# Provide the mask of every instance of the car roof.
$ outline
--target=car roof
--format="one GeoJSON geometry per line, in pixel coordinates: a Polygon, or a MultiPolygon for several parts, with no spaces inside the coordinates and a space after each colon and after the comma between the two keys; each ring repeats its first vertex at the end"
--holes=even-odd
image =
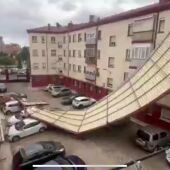
{"type": "Polygon", "coordinates": [[[154,134],[162,132],[168,132],[165,130],[157,127],[151,126],[146,126],[148,127],[144,127],[138,130],[142,130],[150,134],[154,134]]]}
{"type": "Polygon", "coordinates": [[[78,96],[80,97],[76,97],[75,99],[80,101],[84,99],[90,99],[88,97],[84,96],[78,96]]]}
{"type": "Polygon", "coordinates": [[[34,122],[38,122],[38,120],[30,118],[27,118],[23,120],[25,124],[28,124],[34,122]]]}
{"type": "Polygon", "coordinates": [[[14,100],[6,102],[6,105],[15,104],[19,103],[20,102],[16,100],[14,100]]]}

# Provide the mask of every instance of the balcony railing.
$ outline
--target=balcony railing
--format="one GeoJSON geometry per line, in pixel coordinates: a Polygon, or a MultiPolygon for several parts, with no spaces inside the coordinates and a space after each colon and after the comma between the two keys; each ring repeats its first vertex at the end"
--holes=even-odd
{"type": "Polygon", "coordinates": [[[132,38],[132,42],[152,42],[153,40],[153,31],[146,31],[144,32],[134,32],[132,38]]]}
{"type": "Polygon", "coordinates": [[[85,61],[87,65],[88,64],[92,64],[96,65],[97,64],[97,60],[96,57],[86,57],[85,61]]]}

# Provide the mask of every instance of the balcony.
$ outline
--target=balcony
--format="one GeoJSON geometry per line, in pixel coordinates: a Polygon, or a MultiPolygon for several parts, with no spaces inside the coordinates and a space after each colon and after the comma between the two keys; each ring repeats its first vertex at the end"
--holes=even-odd
{"type": "Polygon", "coordinates": [[[97,43],[96,34],[95,32],[93,33],[86,34],[86,44],[96,44],[97,43]]]}
{"type": "Polygon", "coordinates": [[[94,66],[87,66],[86,69],[85,73],[84,71],[85,77],[85,79],[92,81],[95,81],[96,79],[96,67],[94,66]]]}
{"type": "Polygon", "coordinates": [[[89,47],[87,47],[85,51],[85,57],[89,57],[90,58],[91,57],[93,57],[91,58],[96,57],[96,48],[93,46],[89,47]]]}
{"type": "Polygon", "coordinates": [[[133,43],[138,42],[153,42],[153,31],[147,31],[143,32],[139,32],[133,33],[132,40],[133,43]]]}
{"type": "Polygon", "coordinates": [[[85,60],[86,64],[90,64],[95,65],[97,64],[97,60],[96,57],[86,57],[85,60]]]}

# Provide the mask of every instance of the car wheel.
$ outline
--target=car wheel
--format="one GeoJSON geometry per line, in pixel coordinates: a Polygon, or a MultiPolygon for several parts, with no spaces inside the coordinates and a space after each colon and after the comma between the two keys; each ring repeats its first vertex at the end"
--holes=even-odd
{"type": "Polygon", "coordinates": [[[9,115],[13,112],[9,111],[8,111],[4,114],[9,115]]]}
{"type": "Polygon", "coordinates": [[[12,142],[14,142],[19,141],[20,137],[19,136],[15,136],[12,138],[12,142]]]}
{"type": "Polygon", "coordinates": [[[45,131],[45,127],[41,127],[39,130],[40,134],[41,133],[45,131]]]}
{"type": "Polygon", "coordinates": [[[79,105],[78,108],[81,109],[83,108],[83,105],[79,105]]]}

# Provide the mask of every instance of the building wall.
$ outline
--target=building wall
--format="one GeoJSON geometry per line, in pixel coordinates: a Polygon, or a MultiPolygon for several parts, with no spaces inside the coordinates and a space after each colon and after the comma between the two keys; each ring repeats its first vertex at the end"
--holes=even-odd
{"type": "MultiPolygon", "coordinates": [[[[68,85],[73,83],[74,85],[75,80],[83,84],[85,81],[87,84],[92,84],[94,88],[99,87],[110,90],[114,90],[120,86],[125,80],[125,73],[129,74],[129,76],[135,73],[140,66],[147,60],[147,57],[142,59],[136,59],[130,58],[130,60],[126,60],[126,50],[129,49],[130,51],[130,56],[131,58],[132,49],[136,47],[144,47],[151,46],[152,48],[160,43],[170,30],[170,17],[170,11],[168,10],[159,13],[158,22],[159,24],[159,19],[165,18],[165,27],[163,33],[156,33],[156,41],[147,42],[142,39],[144,35],[146,22],[141,25],[141,31],[137,32],[137,38],[141,36],[141,41],[134,41],[134,36],[128,36],[128,25],[138,20],[142,20],[153,16],[153,17],[157,16],[157,13],[142,16],[119,21],[112,23],[86,28],[76,31],[69,32],[64,34],[56,34],[30,33],[29,36],[30,42],[31,74],[35,80],[35,75],[40,76],[42,80],[44,76],[44,80],[40,82],[47,82],[45,83],[39,83],[42,85],[48,84],[48,80],[47,76],[60,75],[64,77],[64,82],[68,85]],[[97,57],[97,65],[86,64],[84,55],[84,51],[86,48],[86,43],[84,39],[84,34],[95,33],[97,38],[97,31],[101,31],[101,40],[97,40],[97,50],[100,50],[100,57],[97,57]],[[86,69],[90,69],[90,67],[98,68],[99,76],[96,76],[96,81],[89,81],[85,78],[84,67],[86,67],[86,69]],[[114,47],[110,47],[109,44],[110,36],[115,36],[115,40],[116,44],[114,47]],[[114,57],[114,67],[112,68],[108,67],[108,63],[109,57],[114,57]],[[37,36],[38,39],[38,43],[32,43],[31,38],[33,36],[37,36]],[[38,56],[36,57],[32,55],[32,49],[38,49],[38,56]],[[51,56],[51,49],[55,49],[57,53],[55,57],[51,56]],[[35,70],[34,71],[33,67],[34,62],[39,64],[39,69],[35,70]],[[108,87],[107,82],[110,77],[112,80],[112,87],[108,87]],[[55,37],[57,43],[53,44],[51,43],[51,37],[55,37]],[[82,41],[78,43],[78,34],[81,34],[82,41]],[[45,42],[43,45],[41,42],[41,38],[43,35],[45,38],[45,42]],[[76,40],[77,41],[73,42],[73,35],[76,35],[76,40]],[[42,56],[42,50],[45,50],[45,57],[42,56]],[[78,65],[81,66],[81,70],[82,71],[78,72],[78,65]],[[81,57],[77,55],[79,50],[81,51],[81,57]],[[46,68],[42,68],[43,63],[46,63],[46,68]],[[73,55],[73,50],[76,50],[75,58],[73,55]],[[73,65],[77,66],[76,67],[76,71],[73,70],[73,65]],[[66,41],[63,44],[63,38],[66,37],[66,41]],[[62,44],[61,48],[58,47],[58,43],[62,44]],[[71,42],[69,42],[69,36],[71,36],[71,42]],[[134,65],[137,69],[131,69],[134,65]],[[71,49],[71,56],[68,54],[71,49]],[[71,69],[69,69],[69,65],[71,65],[71,69]],[[60,61],[59,58],[63,58],[60,61]],[[65,51],[65,57],[64,54],[64,49],[65,51]]],[[[145,29],[149,29],[148,25],[145,29]]],[[[154,28],[152,31],[154,32],[154,28]]]]}

